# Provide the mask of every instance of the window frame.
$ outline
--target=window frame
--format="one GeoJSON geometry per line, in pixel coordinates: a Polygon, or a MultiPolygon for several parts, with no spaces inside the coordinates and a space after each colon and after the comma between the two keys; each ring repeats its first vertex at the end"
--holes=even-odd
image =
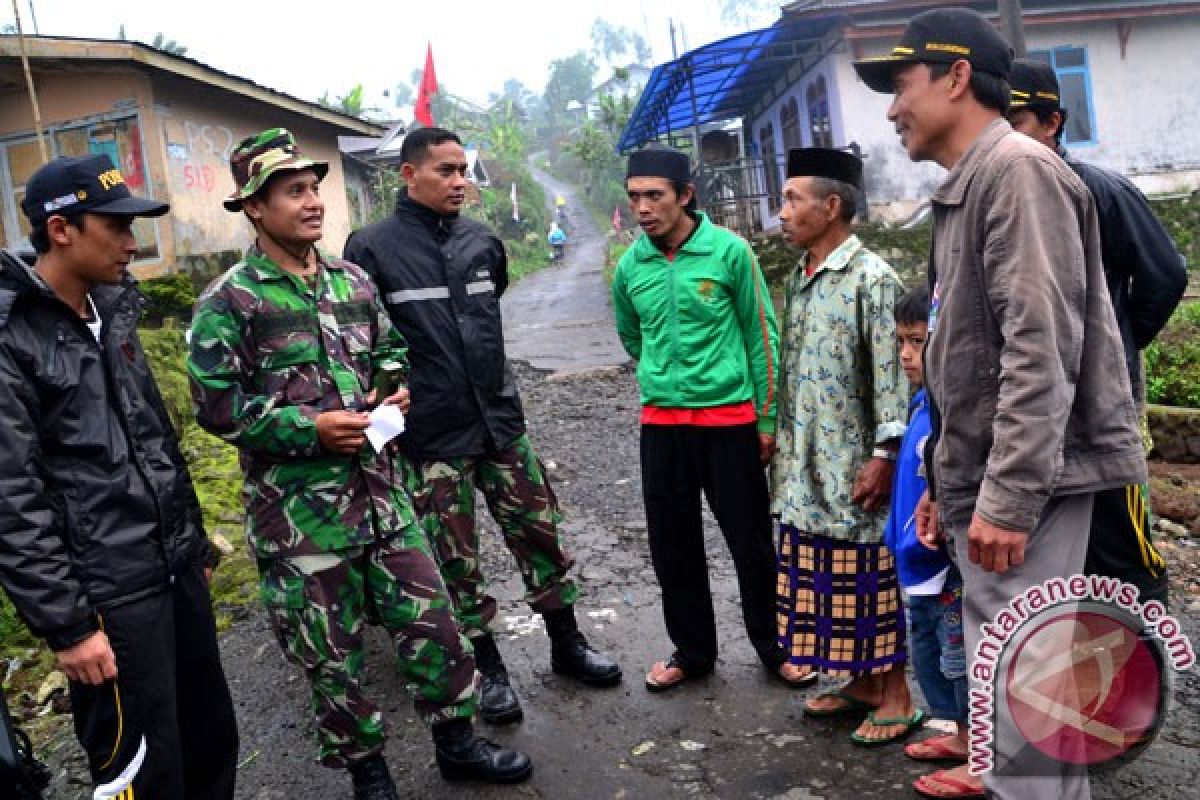
{"type": "Polygon", "coordinates": [[[1054,71],[1060,86],[1061,103],[1066,108],[1063,75],[1083,76],[1084,97],[1086,103],[1088,127],[1092,138],[1085,140],[1068,141],[1066,127],[1063,131],[1062,144],[1067,148],[1093,146],[1100,144],[1096,121],[1095,106],[1090,73],[1090,57],[1086,46],[1074,45],[1060,45],[1048,48],[1029,51],[1028,57],[1048,64],[1054,71]],[[1082,64],[1077,66],[1058,66],[1059,53],[1078,52],[1082,55],[1082,64]]]}

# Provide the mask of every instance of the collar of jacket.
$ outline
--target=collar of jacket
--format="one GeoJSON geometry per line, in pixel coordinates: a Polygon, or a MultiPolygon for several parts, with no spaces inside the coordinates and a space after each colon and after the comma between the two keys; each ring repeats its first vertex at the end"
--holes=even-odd
{"type": "MultiPolygon", "coordinates": [[[[853,233],[830,253],[814,272],[812,276],[805,276],[813,279],[822,272],[829,270],[843,271],[863,246],[860,239],[853,233]]],[[[800,274],[804,275],[809,259],[809,253],[805,251],[798,268],[800,274]]]]}
{"type": "MultiPolygon", "coordinates": [[[[711,255],[714,251],[714,238],[716,227],[708,218],[704,212],[695,211],[697,226],[688,239],[682,244],[677,253],[699,256],[711,255]]],[[[633,245],[634,257],[639,261],[649,261],[660,258],[665,260],[665,256],[645,233],[642,233],[633,245]]]]}
{"type": "Polygon", "coordinates": [[[948,206],[958,206],[962,204],[975,174],[979,167],[1004,137],[1013,133],[1013,129],[1006,119],[999,117],[987,126],[950,171],[931,199],[936,204],[948,206]]]}
{"type": "Polygon", "coordinates": [[[436,231],[440,229],[449,230],[460,216],[458,212],[443,214],[432,209],[412,199],[405,188],[400,191],[395,213],[410,216],[419,220],[432,231],[436,231]]]}
{"type": "MultiPolygon", "coordinates": [[[[258,281],[264,282],[284,280],[289,273],[277,264],[263,252],[256,242],[246,253],[244,260],[254,273],[258,281]]],[[[316,250],[319,264],[327,269],[341,270],[343,268],[318,247],[316,250]]]]}

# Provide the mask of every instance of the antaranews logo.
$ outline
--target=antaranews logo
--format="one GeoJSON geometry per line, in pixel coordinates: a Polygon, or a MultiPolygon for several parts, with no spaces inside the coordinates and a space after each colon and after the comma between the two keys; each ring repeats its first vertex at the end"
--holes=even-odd
{"type": "Polygon", "coordinates": [[[1097,768],[1133,757],[1153,740],[1164,718],[1169,692],[1171,670],[1182,671],[1195,665],[1195,652],[1177,622],[1156,599],[1140,604],[1137,588],[1114,577],[1077,575],[1049,580],[1030,588],[1009,602],[991,621],[982,625],[970,672],[970,770],[975,775],[993,772],[1020,775],[1049,774],[1069,765],[1073,768],[1097,768]]]}

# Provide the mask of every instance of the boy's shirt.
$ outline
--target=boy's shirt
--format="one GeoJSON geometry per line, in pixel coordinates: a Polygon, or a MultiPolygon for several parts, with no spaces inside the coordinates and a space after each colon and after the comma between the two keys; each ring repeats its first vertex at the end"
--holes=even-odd
{"type": "Polygon", "coordinates": [[[916,536],[915,509],[926,488],[926,481],[921,468],[925,443],[932,430],[925,389],[920,389],[909,406],[910,419],[899,450],[889,516],[885,530],[885,543],[894,556],[900,583],[907,593],[915,595],[934,595],[941,591],[950,561],[944,545],[937,551],[930,550],[920,543],[916,536]]]}

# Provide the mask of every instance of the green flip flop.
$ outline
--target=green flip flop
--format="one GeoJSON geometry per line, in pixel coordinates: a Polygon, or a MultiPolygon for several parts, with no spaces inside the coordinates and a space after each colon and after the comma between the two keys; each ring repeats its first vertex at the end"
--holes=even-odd
{"type": "Polygon", "coordinates": [[[814,699],[833,698],[841,700],[843,704],[834,708],[819,710],[813,709],[806,703],[803,707],[803,713],[807,716],[814,718],[827,718],[848,714],[875,710],[877,705],[858,699],[846,693],[842,688],[831,692],[820,694],[814,699]]]}
{"type": "Polygon", "coordinates": [[[905,729],[890,737],[882,739],[874,739],[861,736],[856,732],[852,732],[849,736],[851,742],[858,746],[870,748],[883,746],[900,741],[910,735],[921,726],[926,718],[925,712],[918,707],[910,717],[884,718],[876,717],[874,711],[868,713],[866,719],[871,724],[884,727],[903,725],[905,729]]]}

